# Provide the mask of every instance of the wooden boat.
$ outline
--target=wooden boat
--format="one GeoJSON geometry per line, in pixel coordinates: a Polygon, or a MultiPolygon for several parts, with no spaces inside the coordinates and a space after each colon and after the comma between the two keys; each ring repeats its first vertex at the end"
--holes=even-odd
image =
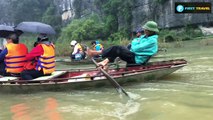
{"type": "MultiPolygon", "coordinates": [[[[84,65],[89,64],[93,64],[92,60],[87,58],[88,59],[78,60],[73,60],[66,58],[59,58],[55,60],[57,61],[55,62],[60,62],[61,64],[70,65],[77,65],[82,64],[80,65],[86,64],[84,65]]],[[[153,56],[152,59],[164,58],[166,57],[158,56],[153,56]]],[[[98,62],[102,61],[104,59],[100,58],[96,58],[95,60],[98,62]]],[[[116,61],[115,59],[116,62],[117,60],[120,61],[119,57],[116,61]]]]}
{"type": "MultiPolygon", "coordinates": [[[[73,65],[86,64],[90,64],[94,63],[90,60],[92,59],[75,60],[73,60],[66,58],[62,58],[60,59],[56,59],[56,62],[59,62],[66,65],[73,65]]],[[[98,62],[102,60],[103,59],[96,59],[97,62],[98,60],[98,62]]]]}
{"type": "MultiPolygon", "coordinates": [[[[34,79],[35,80],[22,80],[18,77],[4,77],[0,78],[0,92],[6,93],[10,92],[15,93],[30,93],[40,91],[57,91],[75,89],[85,89],[89,87],[100,87],[105,85],[110,84],[109,82],[106,78],[100,71],[95,68],[91,69],[62,71],[62,70],[55,71],[51,76],[46,76],[34,79]]],[[[164,61],[156,62],[151,62],[145,65],[139,66],[128,67],[124,67],[113,69],[109,69],[108,72],[116,81],[122,85],[123,84],[129,82],[137,81],[154,80],[158,79],[175,71],[183,67],[187,64],[187,61],[183,59],[177,59],[175,60],[164,61]]]]}

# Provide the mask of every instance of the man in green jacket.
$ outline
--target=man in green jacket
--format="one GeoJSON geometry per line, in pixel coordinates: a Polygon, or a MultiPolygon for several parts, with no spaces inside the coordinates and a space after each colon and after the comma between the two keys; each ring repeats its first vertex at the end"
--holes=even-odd
{"type": "Polygon", "coordinates": [[[150,57],[157,53],[158,47],[158,40],[157,42],[158,37],[157,33],[159,32],[158,27],[156,22],[152,21],[148,21],[142,28],[144,29],[144,35],[138,38],[136,38],[131,42],[131,46],[130,50],[123,46],[113,46],[103,50],[104,51],[96,51],[89,49],[87,50],[87,54],[90,56],[102,55],[103,58],[107,58],[98,64],[102,66],[106,66],[108,63],[109,62],[114,62],[115,58],[118,57],[123,60],[130,64],[142,64],[146,62],[150,57]]]}

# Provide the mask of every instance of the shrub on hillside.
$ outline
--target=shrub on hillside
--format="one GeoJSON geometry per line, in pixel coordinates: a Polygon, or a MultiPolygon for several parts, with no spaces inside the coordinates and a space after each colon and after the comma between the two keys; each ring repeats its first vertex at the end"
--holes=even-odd
{"type": "Polygon", "coordinates": [[[69,41],[74,40],[74,39],[79,41],[86,40],[90,40],[100,38],[103,36],[104,32],[104,24],[96,21],[92,19],[83,19],[81,20],[73,20],[67,27],[63,28],[59,39],[63,40],[64,41],[69,41]]]}

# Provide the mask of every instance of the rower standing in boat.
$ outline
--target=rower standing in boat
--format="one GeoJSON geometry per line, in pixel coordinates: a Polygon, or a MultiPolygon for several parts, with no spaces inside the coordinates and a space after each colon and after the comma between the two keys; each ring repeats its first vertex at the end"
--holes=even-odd
{"type": "Polygon", "coordinates": [[[21,74],[21,78],[24,80],[31,80],[38,77],[43,76],[49,75],[53,72],[55,71],[55,47],[52,42],[48,41],[49,40],[46,34],[40,34],[37,39],[37,43],[38,43],[31,51],[30,53],[26,55],[26,59],[29,61],[36,59],[37,59],[37,63],[35,68],[31,70],[24,70],[21,74]]]}
{"type": "Polygon", "coordinates": [[[10,34],[6,39],[7,43],[5,49],[2,50],[0,54],[0,60],[1,64],[3,61],[5,64],[6,65],[1,65],[1,67],[5,67],[6,68],[1,68],[1,70],[0,74],[6,76],[11,76],[9,75],[15,76],[19,76],[19,74],[23,71],[23,67],[26,62],[26,55],[28,52],[28,50],[25,44],[19,43],[19,37],[15,34],[10,34]]]}
{"type": "Polygon", "coordinates": [[[157,25],[157,23],[153,21],[148,21],[143,27],[145,35],[143,35],[140,37],[135,39],[131,42],[131,46],[130,50],[123,46],[113,46],[107,49],[105,49],[102,51],[96,51],[89,49],[87,49],[87,53],[90,57],[98,55],[102,55],[102,57],[106,57],[106,59],[99,63],[98,64],[102,66],[106,66],[108,63],[109,62],[114,62],[115,58],[118,57],[130,64],[142,64],[146,62],[150,57],[157,53],[158,47],[158,43],[157,41],[158,37],[157,33],[159,32],[157,25]]]}

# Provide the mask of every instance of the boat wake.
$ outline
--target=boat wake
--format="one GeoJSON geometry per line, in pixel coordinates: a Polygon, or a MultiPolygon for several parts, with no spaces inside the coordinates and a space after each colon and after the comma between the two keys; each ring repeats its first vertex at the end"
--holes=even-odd
{"type": "MultiPolygon", "coordinates": [[[[133,93],[129,92],[128,93],[131,98],[131,99],[123,95],[123,96],[115,98],[118,95],[116,94],[112,94],[113,98],[111,97],[102,97],[97,99],[93,97],[92,96],[90,96],[93,92],[92,92],[88,94],[87,92],[87,98],[89,97],[90,98],[91,97],[91,99],[87,99],[85,102],[85,100],[84,96],[75,96],[71,95],[73,97],[71,98],[73,101],[73,98],[75,102],[71,102],[70,100],[70,104],[65,106],[61,106],[59,109],[59,111],[65,114],[72,114],[72,116],[76,116],[76,118],[79,118],[80,117],[84,119],[98,119],[96,118],[103,119],[113,119],[124,120],[128,117],[135,114],[136,113],[140,110],[141,105],[139,101],[141,101],[141,96],[138,94],[133,93]],[[76,97],[78,98],[78,100],[74,99],[76,97]]],[[[100,94],[102,93],[98,93],[96,94],[100,94]]]]}
{"type": "Polygon", "coordinates": [[[141,100],[141,96],[138,94],[133,93],[129,92],[128,93],[129,97],[130,95],[130,100],[129,98],[126,103],[126,98],[125,100],[123,97],[125,96],[121,96],[121,98],[124,102],[125,101],[124,103],[120,102],[117,102],[115,105],[114,103],[115,107],[113,111],[106,114],[105,115],[118,118],[120,120],[124,120],[129,116],[138,112],[141,106],[142,105],[138,102],[137,101],[137,100],[141,100]]]}

